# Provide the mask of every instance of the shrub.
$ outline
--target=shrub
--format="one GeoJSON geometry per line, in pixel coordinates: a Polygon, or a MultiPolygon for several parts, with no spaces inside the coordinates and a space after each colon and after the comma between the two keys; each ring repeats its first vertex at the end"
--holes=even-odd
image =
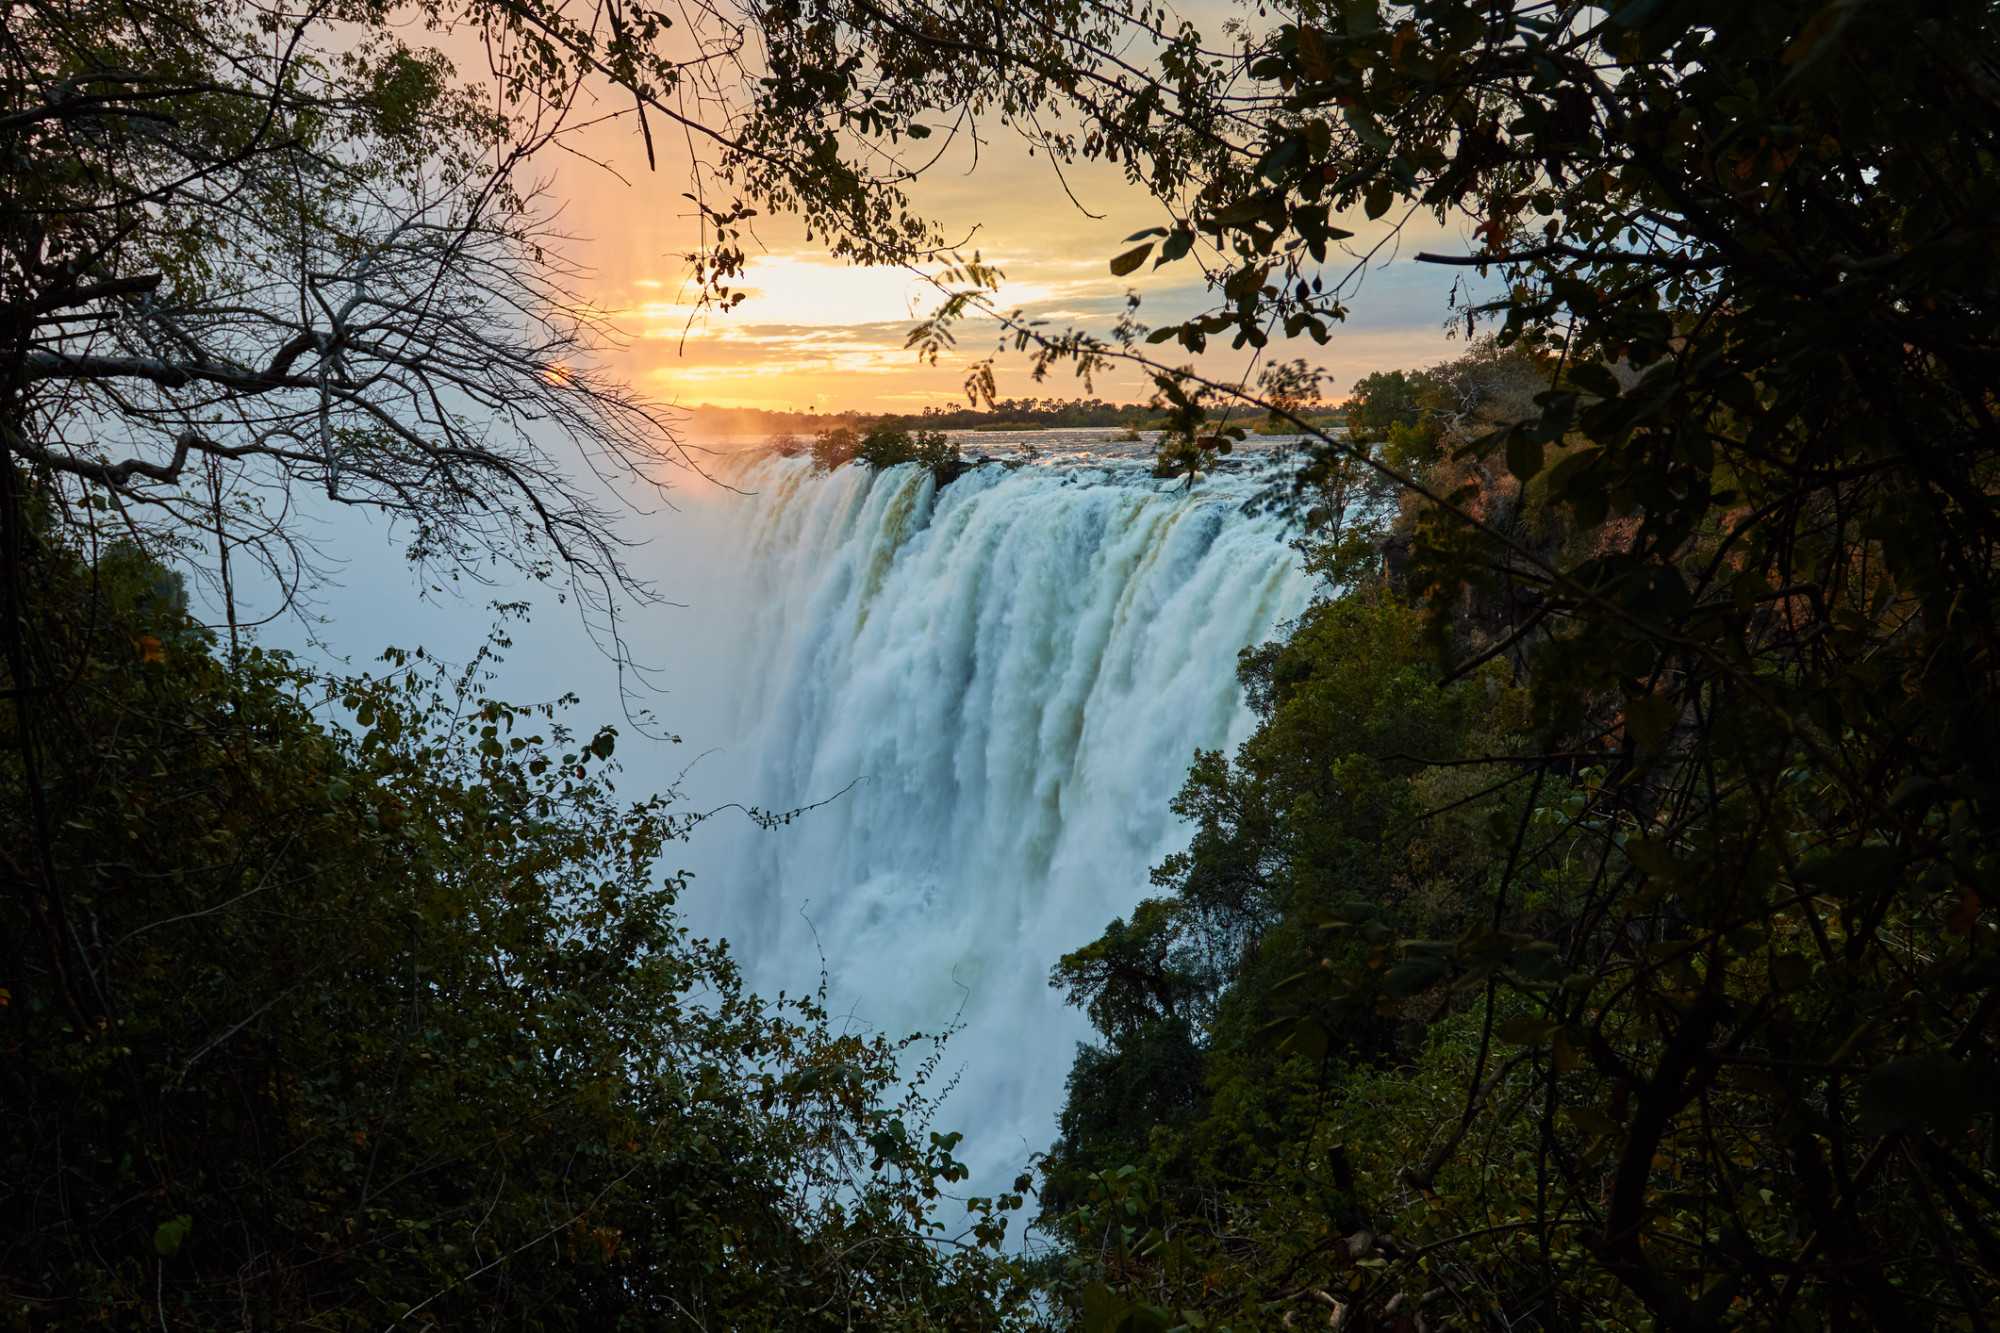
{"type": "Polygon", "coordinates": [[[558,706],[515,707],[479,693],[491,653],[449,670],[424,653],[391,653],[379,674],[326,680],[254,646],[233,666],[215,654],[166,570],[123,548],[96,561],[38,542],[27,632],[67,669],[38,703],[46,739],[26,769],[18,710],[0,711],[0,859],[19,883],[0,899],[1,1274],[15,1313],[50,1327],[382,1327],[420,1313],[423,1327],[979,1328],[997,1322],[991,1255],[1007,1205],[943,1226],[927,1212],[939,1189],[965,1177],[920,1093],[899,1091],[899,1042],[844,1033],[813,996],[763,1002],[744,988],[727,949],[686,931],[663,855],[700,817],[675,809],[673,791],[626,802],[614,793],[614,731],[569,731],[558,706]],[[34,787],[59,818],[35,819],[34,787]]]}
{"type": "Polygon", "coordinates": [[[817,434],[811,447],[814,471],[824,475],[851,461],[859,461],[875,472],[904,464],[915,464],[931,472],[942,486],[955,478],[963,468],[958,447],[941,431],[929,430],[910,431],[887,425],[879,425],[860,436],[850,427],[836,427],[817,434]]]}
{"type": "Polygon", "coordinates": [[[854,430],[848,427],[835,427],[816,433],[811,448],[814,472],[820,474],[829,473],[857,457],[860,442],[854,430]]]}
{"type": "Polygon", "coordinates": [[[860,442],[858,458],[873,469],[879,470],[907,463],[914,463],[941,476],[959,460],[958,448],[942,432],[926,430],[913,433],[898,428],[882,426],[870,431],[860,442]]]}

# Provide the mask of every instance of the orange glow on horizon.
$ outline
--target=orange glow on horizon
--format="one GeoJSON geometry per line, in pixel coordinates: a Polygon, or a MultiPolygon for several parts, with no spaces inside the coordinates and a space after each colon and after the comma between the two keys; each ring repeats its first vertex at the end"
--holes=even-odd
{"type": "MultiPolygon", "coordinates": [[[[761,217],[747,241],[748,263],[731,287],[745,298],[729,312],[698,306],[687,256],[702,243],[699,221],[681,193],[687,189],[685,166],[662,157],[658,172],[648,171],[627,125],[593,125],[581,145],[610,171],[575,157],[556,168],[553,192],[574,240],[570,257],[590,273],[576,294],[618,334],[603,360],[648,398],[667,404],[836,413],[898,411],[962,404],[967,373],[991,356],[1000,396],[1146,401],[1154,390],[1141,368],[1114,368],[1087,385],[1062,367],[1036,382],[1025,354],[1001,349],[998,327],[977,317],[957,326],[958,343],[928,365],[908,343],[908,333],[944,299],[939,289],[900,269],[860,269],[833,259],[806,241],[796,219],[761,217]]],[[[1060,328],[1109,333],[1134,286],[1146,297],[1140,317],[1162,323],[1212,303],[1190,264],[1115,278],[1107,265],[1130,231],[1160,221],[1157,204],[1105,163],[1078,167],[1066,182],[1102,219],[1080,214],[1040,161],[998,150],[983,154],[976,173],[940,172],[918,183],[913,201],[1006,275],[995,304],[1060,328]]],[[[1326,349],[1304,341],[1271,347],[1268,360],[1303,356],[1331,372],[1335,396],[1370,371],[1432,364],[1454,353],[1440,326],[1448,312],[1442,289],[1390,284],[1383,303],[1372,290],[1361,296],[1394,316],[1340,332],[1326,349]]],[[[1218,348],[1198,359],[1202,370],[1233,382],[1256,368],[1249,353],[1218,348]]],[[[564,366],[548,372],[558,388],[575,372],[564,366]]],[[[1404,238],[1412,243],[1451,242],[1442,235],[1404,238]]]]}

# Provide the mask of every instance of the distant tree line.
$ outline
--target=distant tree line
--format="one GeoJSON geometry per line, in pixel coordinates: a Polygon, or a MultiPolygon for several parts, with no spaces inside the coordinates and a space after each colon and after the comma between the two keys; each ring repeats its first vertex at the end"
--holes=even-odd
{"type": "MultiPolygon", "coordinates": [[[[1168,428],[1167,406],[1158,397],[1145,403],[1110,403],[1095,399],[1001,399],[989,404],[949,407],[930,406],[917,413],[787,412],[758,409],[723,409],[700,405],[690,410],[689,427],[698,434],[706,429],[729,434],[779,436],[787,434],[811,434],[843,426],[854,428],[878,426],[907,430],[977,430],[1094,429],[1158,430],[1168,428]]],[[[1343,418],[1340,406],[1314,402],[1300,414],[1315,425],[1338,425],[1343,418]]],[[[1245,423],[1262,422],[1262,412],[1246,409],[1239,414],[1245,423]]]]}

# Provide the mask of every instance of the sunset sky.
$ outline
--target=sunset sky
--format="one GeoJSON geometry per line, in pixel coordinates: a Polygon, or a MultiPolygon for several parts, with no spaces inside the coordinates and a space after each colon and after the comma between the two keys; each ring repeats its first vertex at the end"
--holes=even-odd
{"type": "MultiPolygon", "coordinates": [[[[904,344],[909,328],[926,312],[926,288],[901,270],[857,269],[826,258],[789,218],[759,218],[747,279],[748,299],[729,314],[693,312],[687,256],[698,236],[683,163],[667,157],[649,174],[629,120],[591,129],[589,148],[615,171],[568,158],[554,178],[565,230],[579,238],[575,256],[592,271],[583,294],[610,315],[628,342],[613,363],[647,393],[668,403],[827,411],[845,409],[901,411],[963,402],[963,381],[971,363],[996,349],[997,329],[983,320],[962,327],[958,354],[924,366],[904,344]]],[[[968,153],[949,154],[913,191],[920,207],[1006,273],[999,303],[1057,323],[1106,331],[1122,310],[1128,285],[1143,294],[1142,316],[1154,324],[1208,304],[1191,263],[1117,279],[1106,267],[1131,233],[1166,220],[1160,209],[1113,168],[1089,163],[1064,168],[1069,187],[1101,220],[1078,211],[1044,158],[1034,158],[1002,128],[983,143],[976,171],[968,153]]],[[[1336,398],[1370,371],[1427,364],[1454,353],[1445,329],[1453,271],[1409,261],[1416,248],[1469,249],[1464,237],[1431,229],[1410,233],[1401,255],[1375,270],[1330,345],[1273,340],[1266,357],[1304,357],[1330,371],[1336,398]]],[[[1085,389],[1066,371],[1036,386],[1023,356],[1009,352],[995,363],[1001,397],[1081,397],[1085,389]]],[[[1151,387],[1133,370],[1097,380],[1096,395],[1111,400],[1144,400],[1151,387]]],[[[1200,363],[1219,378],[1241,376],[1250,354],[1224,350],[1200,363]]]]}

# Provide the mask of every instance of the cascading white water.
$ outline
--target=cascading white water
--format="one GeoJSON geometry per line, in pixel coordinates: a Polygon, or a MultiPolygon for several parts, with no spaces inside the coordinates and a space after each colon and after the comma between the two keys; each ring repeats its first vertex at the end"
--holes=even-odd
{"type": "Polygon", "coordinates": [[[1147,869],[1187,836],[1168,808],[1195,748],[1235,745],[1250,727],[1235,677],[1236,655],[1302,609],[1308,593],[1283,515],[1257,505],[1283,478],[1276,462],[1252,457],[1188,490],[1073,436],[1041,439],[1058,450],[1019,467],[980,466],[941,490],[915,467],[811,476],[806,460],[765,456],[730,474],[744,496],[719,492],[692,512],[707,570],[696,602],[710,674],[705,742],[722,748],[688,785],[780,811],[845,794],[773,832],[741,827],[697,847],[698,890],[688,902],[697,926],[727,934],[759,990],[811,988],[824,958],[836,1010],[889,1035],[963,1022],[945,1061],[961,1080],[939,1119],[968,1133],[963,1152],[979,1189],[997,1188],[1050,1141],[1075,1045],[1088,1027],[1047,984],[1049,967],[1147,894],[1147,869]]]}

